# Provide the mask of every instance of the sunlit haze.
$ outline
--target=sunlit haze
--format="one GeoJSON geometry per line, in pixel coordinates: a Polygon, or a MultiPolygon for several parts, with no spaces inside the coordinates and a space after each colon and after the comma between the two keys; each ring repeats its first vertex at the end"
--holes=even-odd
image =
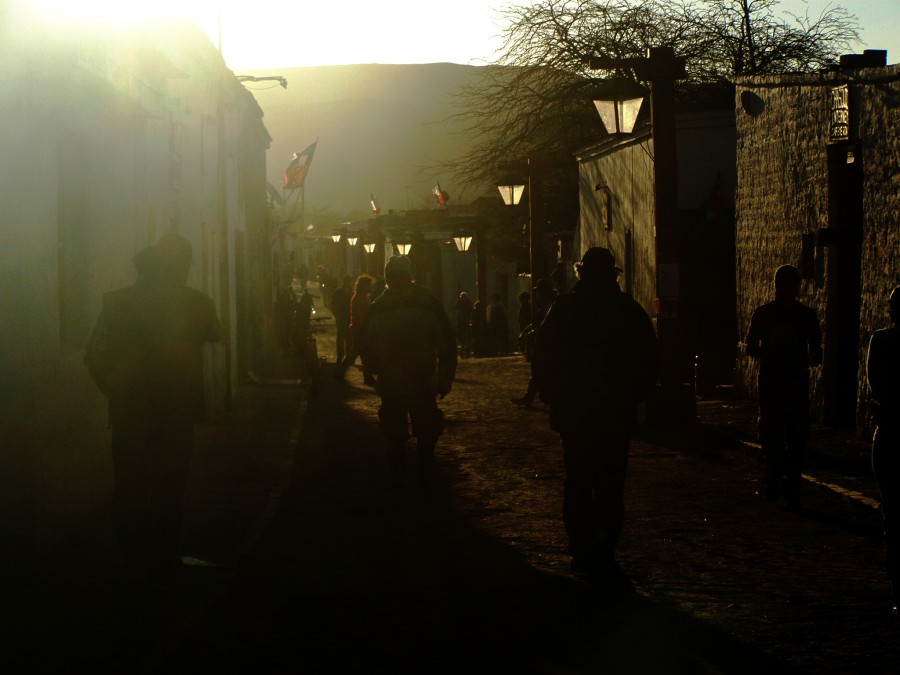
{"type": "MultiPolygon", "coordinates": [[[[155,0],[149,3],[101,0],[23,0],[34,7],[65,20],[72,18],[125,23],[160,16],[182,16],[194,20],[222,50],[229,67],[245,69],[371,63],[397,64],[446,62],[477,65],[491,59],[500,44],[498,36],[501,24],[497,9],[522,1],[460,0],[383,0],[377,3],[354,0],[342,3],[302,0],[298,2],[247,2],[243,0],[155,0]]],[[[813,19],[828,7],[840,4],[859,17],[862,28],[862,43],[859,48],[888,48],[890,63],[900,62],[900,2],[880,0],[846,0],[840,3],[829,0],[783,0],[780,8],[801,15],[807,13],[813,19]]]]}

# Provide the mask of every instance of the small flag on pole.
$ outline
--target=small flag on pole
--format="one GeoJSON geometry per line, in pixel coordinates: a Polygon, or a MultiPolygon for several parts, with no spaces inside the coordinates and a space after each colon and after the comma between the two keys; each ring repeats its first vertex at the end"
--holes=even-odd
{"type": "Polygon", "coordinates": [[[292,190],[302,187],[304,183],[317,145],[318,139],[300,153],[294,153],[292,160],[287,168],[285,169],[282,190],[292,190]]]}
{"type": "Polygon", "coordinates": [[[433,193],[437,200],[439,206],[446,206],[446,204],[449,199],[449,194],[441,189],[439,182],[438,181],[433,189],[433,193]]]}
{"type": "Polygon", "coordinates": [[[370,193],[370,202],[373,213],[377,217],[380,213],[380,208],[378,205],[374,194],[370,193]]]}

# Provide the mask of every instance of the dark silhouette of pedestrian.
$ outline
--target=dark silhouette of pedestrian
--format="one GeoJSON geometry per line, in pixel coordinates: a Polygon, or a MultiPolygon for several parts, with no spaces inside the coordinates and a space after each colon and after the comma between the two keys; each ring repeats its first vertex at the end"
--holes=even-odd
{"type": "MultiPolygon", "coordinates": [[[[361,274],[357,277],[354,287],[354,291],[350,303],[350,347],[344,359],[339,363],[335,373],[336,379],[344,379],[347,371],[356,361],[360,354],[360,329],[363,319],[371,304],[370,294],[372,290],[374,278],[367,274],[361,274]]],[[[364,380],[365,384],[371,384],[370,374],[364,369],[364,380]]]]}
{"type": "Polygon", "coordinates": [[[568,283],[566,271],[562,262],[559,262],[553,271],[550,276],[550,281],[554,290],[557,295],[567,292],[568,288],[568,283]]]}
{"type": "Polygon", "coordinates": [[[765,459],[766,498],[774,501],[783,496],[786,508],[800,509],[801,472],[808,440],[810,423],[809,408],[810,367],[821,363],[822,356],[821,333],[816,311],[797,301],[802,279],[799,270],[791,265],[782,265],[776,271],[774,277],[775,300],[758,307],[753,312],[745,339],[745,353],[759,362],[758,383],[759,408],[758,431],[765,459]]]}
{"type": "MultiPolygon", "coordinates": [[[[523,332],[524,338],[524,348],[526,361],[532,361],[536,331],[546,316],[552,303],[557,298],[557,292],[551,282],[545,279],[539,279],[535,288],[537,309],[533,323],[529,324],[523,332]]],[[[525,394],[521,397],[511,399],[514,404],[528,408],[532,407],[537,396],[537,386],[533,375],[529,377],[525,394]]]]}
{"type": "Polygon", "coordinates": [[[490,338],[488,330],[486,308],[484,304],[481,300],[476,300],[473,304],[472,316],[470,324],[470,331],[472,351],[472,355],[477,358],[488,356],[490,349],[490,338]]]}
{"type": "Polygon", "coordinates": [[[307,368],[311,370],[317,367],[317,351],[311,327],[311,322],[314,311],[314,299],[305,286],[294,304],[291,333],[292,355],[305,363],[307,368]]]}
{"type": "Polygon", "coordinates": [[[170,233],[136,256],[134,262],[139,278],[133,285],[105,294],[102,309],[86,349],[84,361],[98,387],[108,397],[112,455],[115,479],[112,503],[113,521],[125,568],[132,581],[173,583],[182,561],[176,556],[183,516],[184,493],[192,450],[194,425],[204,414],[202,345],[221,340],[224,334],[211,298],[186,286],[193,251],[188,240],[170,233]]]}
{"type": "Polygon", "coordinates": [[[579,279],[571,291],[556,298],[537,331],[531,367],[541,399],[550,406],[550,426],[560,434],[564,453],[565,472],[563,518],[569,541],[572,569],[616,585],[625,579],[615,560],[615,548],[624,524],[624,491],[630,438],[637,424],[637,407],[656,381],[659,365],[657,342],[651,320],[643,308],[618,286],[617,275],[622,271],[615,266],[612,254],[606,248],[589,248],[574,268],[579,279]]]}
{"type": "Polygon", "coordinates": [[[456,329],[456,335],[460,355],[465,359],[471,354],[471,322],[473,310],[473,305],[466,292],[461,292],[454,306],[456,329]]]}
{"type": "Polygon", "coordinates": [[[420,498],[427,500],[430,495],[430,473],[436,444],[444,429],[442,413],[435,397],[444,398],[451,390],[457,363],[455,338],[451,323],[439,301],[428,291],[414,284],[410,259],[405,256],[392,256],[385,265],[386,290],[372,304],[363,318],[360,333],[360,351],[365,369],[375,376],[375,388],[381,399],[378,414],[382,433],[386,441],[387,457],[396,499],[405,501],[406,443],[411,431],[416,440],[417,475],[420,498]]]}
{"type": "Polygon", "coordinates": [[[290,283],[283,283],[277,288],[276,303],[276,316],[275,318],[279,342],[283,353],[285,357],[289,357],[292,349],[291,333],[292,329],[294,308],[296,301],[296,297],[293,288],[290,283]]]}
{"type": "Polygon", "coordinates": [[[350,309],[353,281],[351,276],[345,275],[342,279],[342,284],[331,296],[329,307],[334,317],[336,330],[336,363],[340,364],[349,350],[350,334],[350,309]]]}
{"type": "Polygon", "coordinates": [[[516,295],[519,306],[517,316],[518,335],[517,336],[517,344],[520,350],[524,353],[526,352],[526,335],[532,326],[531,294],[525,290],[516,295]]]}
{"type": "Polygon", "coordinates": [[[886,566],[893,592],[893,612],[897,617],[900,604],[900,498],[900,328],[897,324],[900,319],[900,286],[893,289],[889,299],[889,313],[892,327],[874,331],[870,341],[867,359],[867,376],[872,398],[871,410],[876,427],[872,447],[872,468],[881,493],[886,566]]]}
{"type": "Polygon", "coordinates": [[[501,301],[501,297],[497,292],[491,295],[491,301],[487,309],[487,328],[489,336],[489,351],[491,355],[506,355],[509,351],[509,324],[508,315],[505,307],[501,301]]]}
{"type": "Polygon", "coordinates": [[[305,263],[301,263],[299,267],[297,272],[297,276],[301,290],[305,290],[307,287],[309,279],[309,268],[305,263]]]}

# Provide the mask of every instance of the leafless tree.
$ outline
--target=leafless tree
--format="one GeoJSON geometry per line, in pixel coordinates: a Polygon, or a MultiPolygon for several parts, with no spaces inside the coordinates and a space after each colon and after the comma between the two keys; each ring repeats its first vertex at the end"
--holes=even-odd
{"type": "MultiPolygon", "coordinates": [[[[588,67],[589,57],[601,55],[619,59],[644,56],[648,47],[669,46],[687,61],[686,83],[727,83],[732,76],[791,71],[812,71],[829,65],[858,42],[858,19],[840,6],[831,6],[817,17],[780,13],[778,0],[544,0],[535,4],[510,6],[503,11],[502,46],[492,64],[481,69],[480,81],[458,92],[459,115],[477,142],[471,151],[441,167],[454,172],[460,181],[469,185],[492,183],[511,161],[531,156],[572,166],[571,151],[605,134],[591,101],[602,78],[588,67]]],[[[637,73],[626,70],[603,75],[638,79],[637,73]]]]}

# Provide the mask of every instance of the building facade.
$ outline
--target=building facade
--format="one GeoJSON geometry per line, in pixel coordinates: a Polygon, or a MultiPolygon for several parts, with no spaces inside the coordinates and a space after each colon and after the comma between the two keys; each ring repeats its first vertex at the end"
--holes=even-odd
{"type": "MultiPolygon", "coordinates": [[[[773,298],[772,277],[776,266],[792,263],[801,269],[804,279],[800,299],[817,310],[824,333],[824,364],[815,370],[811,389],[815,419],[828,425],[864,429],[869,426],[865,358],[871,332],[888,325],[887,296],[900,281],[898,263],[900,196],[900,66],[886,66],[885,52],[869,51],[841,58],[841,67],[817,74],[749,77],[737,79],[736,104],[737,143],[736,246],[737,321],[739,335],[745,335],[753,308],[773,298]]],[[[738,359],[738,383],[752,395],[756,394],[756,364],[745,356],[738,359]]]]}
{"type": "Polygon", "coordinates": [[[65,540],[86,536],[103,520],[112,480],[105,401],[82,364],[84,347],[100,309],[103,293],[133,282],[132,256],[167,232],[176,231],[191,241],[195,255],[189,283],[212,296],[228,333],[226,344],[208,348],[206,386],[211,414],[225,409],[240,377],[264,346],[271,301],[265,171],[265,154],[270,140],[255,101],[228,69],[208,38],[191,24],[145,25],[115,32],[71,23],[61,25],[11,12],[0,29],[0,179],[0,318],[0,448],[0,522],[7,546],[43,551],[64,545],[65,540]]]}
{"type": "MultiPolygon", "coordinates": [[[[736,339],[733,313],[735,142],[734,114],[730,108],[677,113],[676,117],[677,180],[678,196],[678,261],[671,275],[672,292],[666,292],[677,297],[677,306],[663,309],[679,322],[679,372],[690,373],[695,387],[703,391],[732,380],[736,339]]],[[[623,272],[619,285],[636,299],[656,321],[660,314],[657,248],[655,225],[654,145],[649,123],[639,124],[632,134],[610,135],[577,153],[579,168],[580,219],[573,246],[576,261],[588,247],[601,246],[610,249],[623,272]]]]}

